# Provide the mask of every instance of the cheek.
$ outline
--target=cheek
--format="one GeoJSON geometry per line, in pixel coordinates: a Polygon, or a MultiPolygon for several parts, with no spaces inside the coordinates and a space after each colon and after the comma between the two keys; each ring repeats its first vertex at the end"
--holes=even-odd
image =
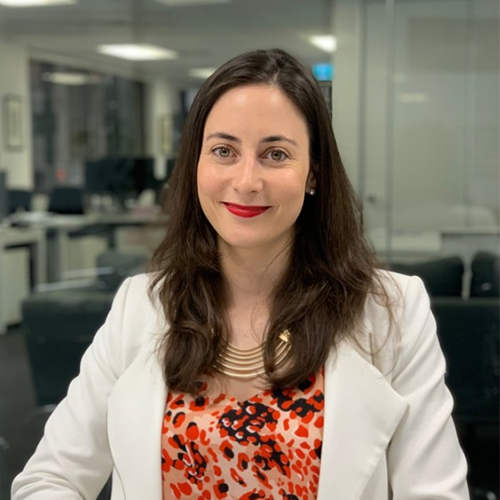
{"type": "Polygon", "coordinates": [[[290,205],[297,206],[302,206],[305,194],[306,177],[301,174],[296,174],[281,179],[276,184],[279,188],[279,192],[282,199],[290,205]]]}
{"type": "Polygon", "coordinates": [[[206,165],[200,162],[198,165],[197,174],[197,183],[198,195],[201,200],[204,197],[209,196],[215,192],[216,187],[215,176],[211,173],[211,169],[206,165]]]}

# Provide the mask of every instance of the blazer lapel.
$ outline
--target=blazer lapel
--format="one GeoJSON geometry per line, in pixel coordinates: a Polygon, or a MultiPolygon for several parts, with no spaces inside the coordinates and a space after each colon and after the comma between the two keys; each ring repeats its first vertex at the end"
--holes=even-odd
{"type": "MultiPolygon", "coordinates": [[[[163,379],[160,366],[151,349],[144,349],[138,356],[119,380],[116,385],[110,399],[108,418],[108,432],[111,450],[116,471],[124,489],[124,497],[128,500],[162,500],[161,445],[161,433],[167,392],[163,379]]],[[[113,488],[120,486],[113,484],[113,488]]]]}
{"type": "Polygon", "coordinates": [[[325,418],[318,500],[329,500],[333,498],[341,500],[356,500],[360,498],[407,407],[406,401],[394,391],[378,370],[367,361],[350,345],[346,343],[338,349],[337,354],[331,355],[325,368],[325,418]]]}
{"type": "MultiPolygon", "coordinates": [[[[329,359],[325,367],[325,420],[318,496],[318,500],[359,500],[407,407],[406,401],[392,389],[381,373],[348,344],[344,344],[329,359]]],[[[146,346],[118,381],[110,397],[108,415],[108,435],[115,467],[127,500],[143,499],[162,500],[161,451],[161,433],[167,392],[159,364],[150,346],[146,346]]],[[[114,488],[121,487],[115,483],[114,488]]]]}

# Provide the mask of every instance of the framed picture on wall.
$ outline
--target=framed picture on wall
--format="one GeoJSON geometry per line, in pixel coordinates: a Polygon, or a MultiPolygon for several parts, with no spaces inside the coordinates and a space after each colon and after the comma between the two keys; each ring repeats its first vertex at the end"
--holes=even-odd
{"type": "Polygon", "coordinates": [[[158,126],[159,134],[159,149],[161,154],[165,156],[170,156],[172,149],[172,118],[169,114],[164,114],[159,117],[158,121],[159,127],[158,126]]]}
{"type": "Polygon", "coordinates": [[[22,119],[22,97],[15,95],[7,95],[3,98],[2,113],[2,124],[4,139],[4,145],[6,150],[11,151],[20,151],[23,146],[22,119]]]}

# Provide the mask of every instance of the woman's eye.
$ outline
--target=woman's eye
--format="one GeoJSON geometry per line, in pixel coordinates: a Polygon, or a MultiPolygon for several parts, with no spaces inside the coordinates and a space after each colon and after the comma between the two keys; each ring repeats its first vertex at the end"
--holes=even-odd
{"type": "Polygon", "coordinates": [[[214,149],[213,152],[218,156],[222,158],[227,158],[231,156],[231,151],[229,148],[220,146],[214,149]]]}
{"type": "Polygon", "coordinates": [[[285,152],[281,150],[271,150],[269,153],[268,157],[274,161],[279,161],[277,162],[284,161],[287,157],[287,156],[285,152]]]}

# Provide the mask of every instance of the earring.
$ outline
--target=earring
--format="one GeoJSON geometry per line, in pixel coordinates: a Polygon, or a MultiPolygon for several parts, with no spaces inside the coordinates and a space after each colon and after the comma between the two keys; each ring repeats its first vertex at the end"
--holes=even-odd
{"type": "Polygon", "coordinates": [[[310,196],[314,196],[316,194],[316,190],[313,188],[309,189],[307,192],[310,196]]]}

